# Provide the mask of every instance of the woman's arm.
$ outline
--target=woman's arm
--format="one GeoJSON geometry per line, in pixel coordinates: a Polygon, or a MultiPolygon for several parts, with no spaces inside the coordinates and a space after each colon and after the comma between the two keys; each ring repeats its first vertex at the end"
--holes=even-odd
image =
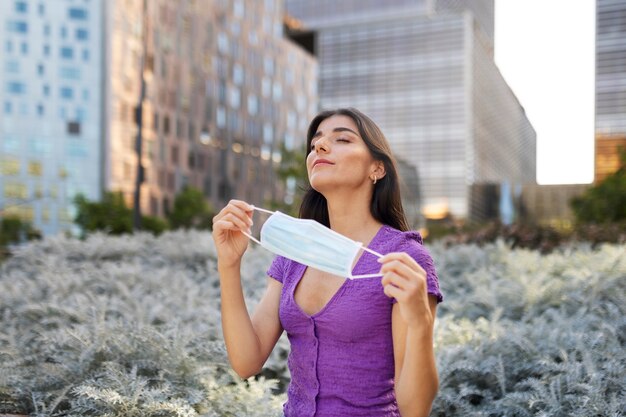
{"type": "Polygon", "coordinates": [[[269,277],[267,288],[252,317],[249,316],[245,303],[238,268],[222,270],[218,268],[220,276],[222,329],[230,363],[237,374],[244,379],[258,374],[269,356],[283,330],[279,320],[278,313],[279,302],[283,284],[269,277]]]}
{"type": "Polygon", "coordinates": [[[383,264],[381,271],[384,275],[382,281],[386,295],[396,298],[397,302],[392,309],[392,325],[395,365],[395,390],[398,406],[403,417],[428,416],[438,388],[438,378],[433,347],[433,329],[437,302],[436,297],[427,295],[426,273],[415,260],[405,253],[393,253],[387,255],[380,260],[383,264]]]}
{"type": "Polygon", "coordinates": [[[213,235],[218,257],[218,272],[220,277],[222,330],[230,362],[236,373],[243,378],[247,378],[258,373],[268,357],[282,332],[282,328],[278,316],[278,309],[282,284],[268,277],[268,286],[251,319],[248,313],[243,294],[240,275],[241,259],[248,245],[248,239],[241,231],[249,231],[251,224],[252,206],[240,200],[232,200],[213,218],[213,235]]]}

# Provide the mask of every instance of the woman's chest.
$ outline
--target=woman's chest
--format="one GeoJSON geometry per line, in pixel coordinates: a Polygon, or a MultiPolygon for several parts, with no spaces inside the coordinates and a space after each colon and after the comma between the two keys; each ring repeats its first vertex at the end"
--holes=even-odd
{"type": "Polygon", "coordinates": [[[367,278],[363,279],[330,281],[322,286],[307,287],[313,282],[300,281],[299,285],[287,287],[283,293],[279,313],[281,322],[284,328],[290,336],[305,335],[315,335],[321,337],[328,337],[339,341],[352,342],[371,337],[377,333],[390,334],[391,328],[391,300],[385,295],[379,278],[367,278]]]}

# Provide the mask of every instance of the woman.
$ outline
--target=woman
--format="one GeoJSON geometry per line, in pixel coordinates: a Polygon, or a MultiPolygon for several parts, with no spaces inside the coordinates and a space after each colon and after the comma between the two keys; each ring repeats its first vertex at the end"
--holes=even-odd
{"type": "Polygon", "coordinates": [[[277,255],[268,272],[267,289],[251,318],[247,312],[240,280],[241,258],[247,247],[253,207],[242,201],[233,200],[214,217],[213,234],[217,247],[222,303],[222,323],[229,359],[235,371],[244,379],[259,373],[284,329],[290,338],[291,350],[288,362],[292,377],[284,410],[285,416],[427,416],[437,391],[438,379],[433,350],[433,328],[437,303],[442,300],[433,263],[418,233],[410,231],[402,208],[395,162],[386,139],[374,122],[356,109],[339,109],[320,113],[311,121],[307,136],[307,168],[310,185],[300,209],[300,218],[313,219],[383,255],[380,259],[364,251],[354,266],[353,275],[380,272],[382,276],[350,280],[309,267],[277,255]]]}

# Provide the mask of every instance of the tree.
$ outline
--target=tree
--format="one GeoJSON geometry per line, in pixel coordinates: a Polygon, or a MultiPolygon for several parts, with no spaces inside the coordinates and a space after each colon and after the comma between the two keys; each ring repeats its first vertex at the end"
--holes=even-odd
{"type": "MultiPolygon", "coordinates": [[[[108,234],[117,235],[133,232],[132,221],[133,211],[126,206],[122,192],[106,192],[103,197],[102,201],[98,202],[89,201],[83,194],[79,194],[73,199],[77,209],[77,214],[74,221],[82,230],[84,236],[87,232],[102,231],[108,234]]],[[[157,217],[149,216],[142,216],[142,229],[153,233],[157,235],[168,229],[168,225],[166,220],[157,217]]]]}
{"type": "Polygon", "coordinates": [[[9,256],[8,246],[12,244],[16,244],[35,239],[41,239],[42,236],[40,231],[32,227],[31,223],[23,220],[16,216],[8,216],[0,219],[0,260],[1,260],[9,256]]]}
{"type": "Polygon", "coordinates": [[[192,187],[184,187],[181,191],[175,198],[173,209],[167,216],[171,227],[175,229],[180,228],[187,228],[212,229],[212,219],[215,214],[213,209],[206,201],[202,191],[192,187]]]}
{"type": "Polygon", "coordinates": [[[305,191],[309,187],[308,178],[308,174],[306,166],[306,152],[302,149],[289,150],[282,144],[281,151],[281,162],[276,171],[279,178],[286,184],[292,180],[295,184],[293,199],[291,202],[279,201],[270,202],[271,207],[276,210],[280,210],[290,215],[297,216],[305,191]]]}
{"type": "Polygon", "coordinates": [[[607,177],[601,182],[594,186],[586,190],[584,194],[571,200],[570,204],[574,213],[578,223],[614,223],[626,221],[626,149],[620,150],[621,166],[616,172],[607,177]]]}

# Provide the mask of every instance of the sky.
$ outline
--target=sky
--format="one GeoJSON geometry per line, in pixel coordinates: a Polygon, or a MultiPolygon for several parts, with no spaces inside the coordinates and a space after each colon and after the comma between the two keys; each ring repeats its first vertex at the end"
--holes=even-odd
{"type": "Polygon", "coordinates": [[[522,105],[537,134],[537,183],[545,184],[588,183],[593,181],[594,151],[595,0],[495,0],[495,63],[522,105]]]}

